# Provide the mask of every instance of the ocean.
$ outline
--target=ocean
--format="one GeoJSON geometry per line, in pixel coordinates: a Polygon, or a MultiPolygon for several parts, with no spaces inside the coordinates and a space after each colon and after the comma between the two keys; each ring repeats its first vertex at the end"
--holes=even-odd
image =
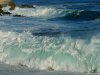
{"type": "Polygon", "coordinates": [[[88,73],[90,73],[94,75],[100,73],[100,22],[100,3],[56,3],[48,2],[50,3],[42,2],[30,2],[22,3],[18,1],[17,3],[17,7],[12,11],[9,10],[9,6],[5,7],[3,7],[4,12],[9,12],[12,14],[2,14],[2,16],[0,16],[0,60],[1,66],[0,71],[0,75],[85,75],[88,73]],[[10,66],[15,66],[14,69],[10,66]],[[7,64],[8,66],[5,65],[7,64]],[[24,68],[19,68],[22,67],[24,68]]]}

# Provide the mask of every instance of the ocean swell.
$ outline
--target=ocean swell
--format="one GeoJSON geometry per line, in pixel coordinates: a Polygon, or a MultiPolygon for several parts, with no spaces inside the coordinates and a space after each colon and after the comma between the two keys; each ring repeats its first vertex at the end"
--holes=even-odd
{"type": "Polygon", "coordinates": [[[65,12],[67,13],[64,15],[64,19],[69,20],[92,20],[99,19],[100,17],[100,12],[98,11],[94,11],[80,10],[70,10],[65,12]]]}

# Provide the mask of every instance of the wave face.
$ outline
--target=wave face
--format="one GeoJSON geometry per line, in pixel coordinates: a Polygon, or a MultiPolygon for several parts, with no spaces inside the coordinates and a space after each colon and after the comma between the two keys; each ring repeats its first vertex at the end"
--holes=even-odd
{"type": "Polygon", "coordinates": [[[8,32],[0,31],[0,61],[7,64],[15,65],[26,66],[32,68],[38,69],[55,70],[62,70],[74,72],[91,72],[95,70],[99,72],[100,72],[100,52],[100,35],[98,34],[94,36],[88,40],[84,39],[76,39],[69,36],[62,36],[64,35],[57,37],[39,36],[35,36],[28,32],[19,33],[13,32],[8,32]]]}
{"type": "Polygon", "coordinates": [[[75,9],[77,10],[73,9],[64,9],[51,7],[41,6],[32,6],[35,8],[25,8],[15,7],[17,8],[13,11],[9,11],[8,9],[10,8],[8,7],[4,8],[5,11],[8,11],[13,14],[15,15],[19,15],[28,17],[32,17],[46,19],[56,18],[57,19],[72,20],[92,20],[99,19],[100,17],[100,12],[98,11],[84,10],[79,10],[75,9]]]}
{"type": "Polygon", "coordinates": [[[92,11],[82,10],[68,10],[70,11],[66,11],[66,15],[64,17],[65,19],[70,20],[90,20],[99,19],[100,17],[100,12],[96,11],[92,11]]]}

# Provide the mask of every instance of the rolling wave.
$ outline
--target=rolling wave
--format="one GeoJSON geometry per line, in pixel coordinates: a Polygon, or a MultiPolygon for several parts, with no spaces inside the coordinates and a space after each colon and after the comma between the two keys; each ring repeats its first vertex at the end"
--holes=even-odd
{"type": "Polygon", "coordinates": [[[8,9],[8,7],[4,8],[5,11],[8,11],[11,13],[15,15],[19,15],[29,17],[41,18],[46,19],[51,19],[54,18],[52,19],[57,18],[55,19],[59,18],[57,19],[71,20],[92,20],[99,19],[100,17],[100,12],[98,11],[94,11],[82,10],[68,9],[62,9],[50,7],[47,7],[43,6],[45,7],[41,6],[33,6],[33,8],[28,7],[30,8],[26,7],[26,8],[15,7],[17,8],[13,11],[10,11],[8,9]]]}
{"type": "Polygon", "coordinates": [[[100,12],[98,11],[94,11],[80,10],[71,10],[64,12],[67,14],[64,15],[64,19],[71,20],[90,20],[99,19],[100,17],[100,12]]]}

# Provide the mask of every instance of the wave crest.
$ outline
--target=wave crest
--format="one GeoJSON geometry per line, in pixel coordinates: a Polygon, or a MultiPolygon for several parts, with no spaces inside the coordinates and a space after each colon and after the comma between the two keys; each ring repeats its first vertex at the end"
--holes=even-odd
{"type": "Polygon", "coordinates": [[[45,7],[41,6],[36,6],[32,8],[25,8],[15,7],[17,8],[13,11],[9,11],[8,9],[9,7],[4,8],[5,11],[8,11],[15,15],[27,16],[28,17],[43,18],[51,19],[52,18],[58,18],[68,20],[92,20],[100,18],[100,12],[98,11],[93,11],[81,10],[67,9],[62,9],[50,7],[47,7],[43,6],[45,7]]]}
{"type": "Polygon", "coordinates": [[[7,64],[16,65],[25,66],[37,69],[56,70],[65,70],[73,72],[85,72],[90,71],[90,72],[95,69],[99,70],[100,66],[100,62],[99,60],[100,54],[99,56],[100,50],[100,35],[98,35],[94,36],[90,39],[90,42],[86,42],[89,41],[89,40],[80,39],[76,39],[66,36],[54,37],[40,36],[36,36],[30,35],[32,34],[28,32],[20,33],[10,32],[6,32],[0,31],[0,61],[7,64]]]}

